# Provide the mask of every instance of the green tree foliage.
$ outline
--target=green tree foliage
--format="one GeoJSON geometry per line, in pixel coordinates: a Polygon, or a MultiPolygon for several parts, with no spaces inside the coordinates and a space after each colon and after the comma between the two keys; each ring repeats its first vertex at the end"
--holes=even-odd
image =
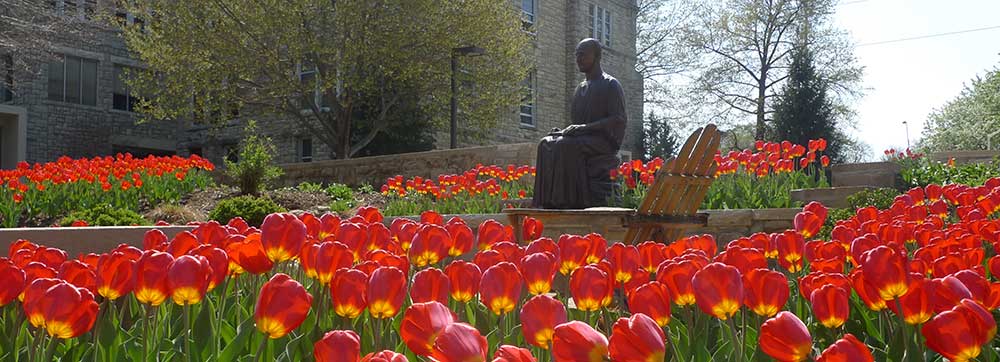
{"type": "Polygon", "coordinates": [[[273,160],[276,150],[270,138],[257,134],[255,122],[251,121],[246,125],[237,161],[224,160],[226,175],[232,180],[243,195],[256,195],[260,193],[261,189],[270,186],[272,182],[283,174],[283,170],[275,165],[273,160]]]}
{"type": "Polygon", "coordinates": [[[645,132],[644,142],[645,152],[644,159],[649,160],[656,157],[660,157],[665,159],[674,155],[678,146],[678,140],[676,132],[670,125],[668,125],[665,119],[658,117],[651,111],[644,125],[644,134],[645,132]]]}
{"type": "Polygon", "coordinates": [[[814,65],[812,52],[806,44],[796,48],[792,55],[792,61],[787,80],[775,107],[773,126],[774,139],[780,141],[787,140],[799,145],[807,145],[809,140],[823,138],[829,141],[826,154],[836,161],[841,161],[840,151],[842,144],[838,139],[837,126],[832,104],[827,97],[827,84],[818,75],[814,65]]]}
{"type": "Polygon", "coordinates": [[[417,95],[419,108],[431,115],[436,126],[448,119],[451,48],[473,45],[486,49],[486,56],[461,58],[462,71],[477,88],[475,93],[460,94],[459,103],[465,123],[481,129],[495,125],[507,110],[513,112],[521,97],[521,83],[528,69],[527,49],[530,35],[523,31],[518,11],[508,1],[482,0],[443,1],[433,0],[341,1],[314,0],[258,1],[222,0],[130,0],[128,9],[137,14],[152,14],[144,30],[129,26],[123,33],[129,47],[147,67],[129,84],[149,99],[143,103],[150,118],[167,119],[185,118],[199,110],[220,114],[235,105],[297,120],[300,127],[330,147],[334,158],[352,158],[381,133],[392,127],[393,117],[409,95],[417,95]]]}
{"type": "Polygon", "coordinates": [[[984,76],[973,79],[963,90],[960,95],[929,115],[918,147],[924,151],[970,150],[995,149],[1000,148],[1000,134],[991,137],[992,145],[987,145],[986,135],[1000,129],[1000,68],[994,68],[984,76]]]}

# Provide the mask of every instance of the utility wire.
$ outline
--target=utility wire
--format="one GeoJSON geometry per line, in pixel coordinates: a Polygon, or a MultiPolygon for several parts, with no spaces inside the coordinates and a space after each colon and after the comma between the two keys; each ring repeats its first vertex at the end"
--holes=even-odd
{"type": "Polygon", "coordinates": [[[938,37],[961,34],[982,31],[997,29],[1000,29],[1000,24],[995,26],[991,26],[979,28],[948,32],[932,34],[920,36],[905,38],[882,41],[858,44],[856,47],[870,46],[875,45],[887,44],[908,41],[931,38],[938,37]]]}

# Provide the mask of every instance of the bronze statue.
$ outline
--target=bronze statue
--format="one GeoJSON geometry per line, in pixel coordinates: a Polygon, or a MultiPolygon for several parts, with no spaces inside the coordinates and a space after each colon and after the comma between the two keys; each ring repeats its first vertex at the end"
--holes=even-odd
{"type": "Polygon", "coordinates": [[[614,190],[614,185],[609,176],[610,170],[619,165],[617,153],[623,141],[627,118],[624,92],[618,80],[603,72],[600,64],[602,49],[598,40],[589,38],[580,42],[574,51],[578,70],[586,75],[586,80],[577,85],[571,107],[571,124],[561,130],[555,128],[539,143],[536,166],[537,170],[532,207],[560,209],[582,208],[606,205],[614,190]]]}

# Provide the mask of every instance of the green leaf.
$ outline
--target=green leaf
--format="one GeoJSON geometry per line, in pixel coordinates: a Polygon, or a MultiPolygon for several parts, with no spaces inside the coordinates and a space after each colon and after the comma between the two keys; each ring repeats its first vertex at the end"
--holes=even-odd
{"type": "Polygon", "coordinates": [[[208,360],[207,356],[211,355],[216,348],[215,342],[218,336],[214,329],[213,318],[215,315],[215,309],[209,301],[205,303],[201,303],[199,312],[192,326],[193,342],[192,347],[195,351],[192,351],[194,360],[208,360]]]}
{"type": "Polygon", "coordinates": [[[242,323],[241,323],[237,329],[237,335],[232,341],[225,346],[219,355],[219,361],[222,362],[236,361],[238,354],[247,350],[247,344],[251,336],[255,333],[256,329],[252,318],[249,318],[242,323]]]}

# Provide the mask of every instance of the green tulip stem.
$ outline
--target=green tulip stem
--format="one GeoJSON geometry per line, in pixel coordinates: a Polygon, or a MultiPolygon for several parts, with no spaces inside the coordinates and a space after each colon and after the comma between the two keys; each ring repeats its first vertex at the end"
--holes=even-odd
{"type": "Polygon", "coordinates": [[[192,358],[191,357],[192,352],[191,343],[191,322],[190,311],[191,307],[190,304],[185,304],[183,307],[183,315],[185,326],[184,347],[185,345],[185,359],[187,362],[191,362],[192,358]]]}

